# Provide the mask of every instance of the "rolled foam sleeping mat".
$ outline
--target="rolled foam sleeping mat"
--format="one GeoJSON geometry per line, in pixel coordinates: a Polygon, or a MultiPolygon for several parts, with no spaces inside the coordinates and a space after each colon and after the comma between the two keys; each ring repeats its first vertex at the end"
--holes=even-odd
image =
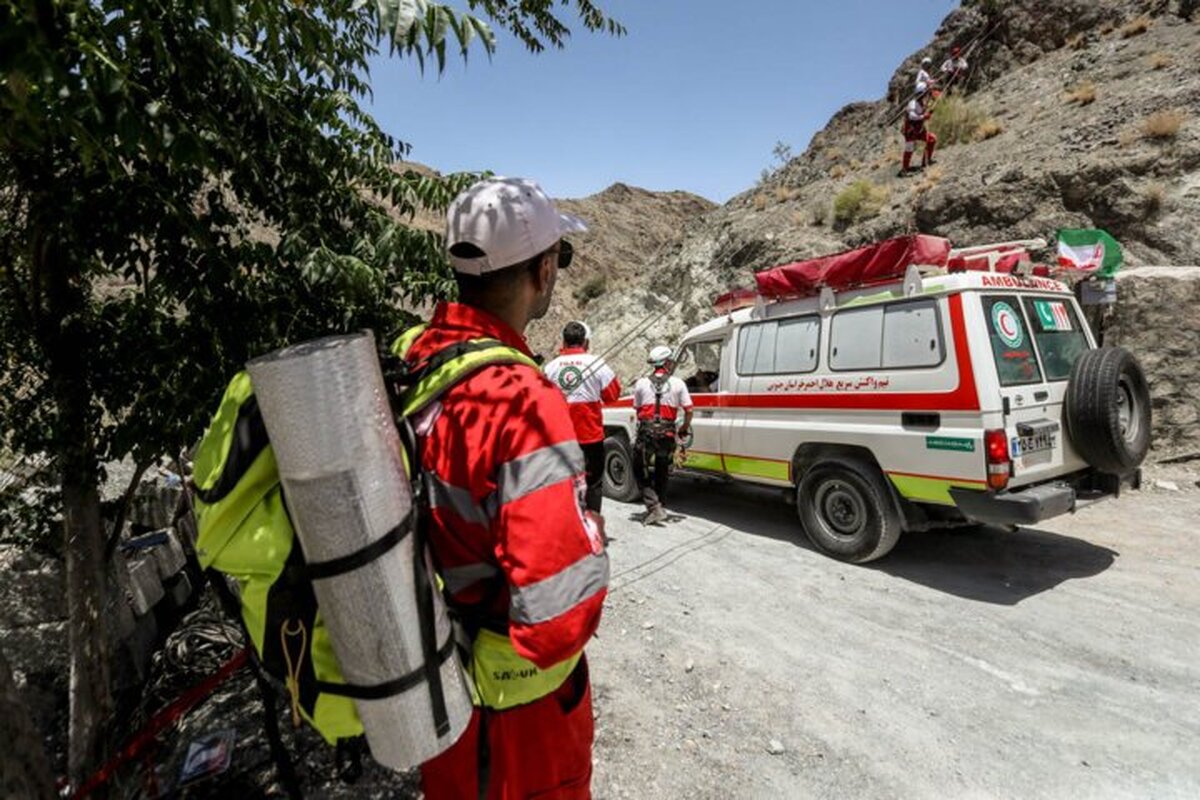
{"type": "MultiPolygon", "coordinates": [[[[288,347],[249,362],[247,366],[273,448],[289,512],[310,569],[384,544],[380,540],[405,522],[412,508],[411,485],[401,457],[402,447],[383,382],[373,334],[368,332],[330,337],[288,347]]],[[[451,625],[440,592],[423,579],[433,575],[425,551],[419,554],[428,573],[418,573],[415,536],[411,532],[380,555],[345,572],[313,581],[316,596],[345,682],[356,686],[377,687],[417,673],[425,666],[430,643],[443,655],[432,680],[400,681],[409,688],[380,699],[354,699],[373,757],[384,765],[401,771],[422,763],[448,748],[465,730],[473,709],[463,672],[453,646],[451,625]],[[422,640],[421,610],[432,617],[433,642],[422,640]]]]}

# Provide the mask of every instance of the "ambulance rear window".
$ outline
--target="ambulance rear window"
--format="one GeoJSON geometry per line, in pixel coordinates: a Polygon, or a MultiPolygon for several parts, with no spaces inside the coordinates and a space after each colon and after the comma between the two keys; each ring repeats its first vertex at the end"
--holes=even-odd
{"type": "Polygon", "coordinates": [[[1070,301],[1063,298],[1043,297],[1026,297],[1024,301],[1027,318],[1033,331],[1045,373],[1048,381],[1059,381],[1068,379],[1075,362],[1088,348],[1086,336],[1070,301]]]}
{"type": "Polygon", "coordinates": [[[999,379],[1002,386],[1012,386],[1042,382],[1041,373],[1034,349],[1035,345],[1026,324],[1020,303],[1015,296],[988,296],[983,298],[983,307],[999,379]]]}

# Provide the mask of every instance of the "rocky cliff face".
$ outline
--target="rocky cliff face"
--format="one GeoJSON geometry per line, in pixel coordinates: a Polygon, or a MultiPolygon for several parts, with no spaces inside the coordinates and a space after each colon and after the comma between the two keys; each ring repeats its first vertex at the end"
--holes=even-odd
{"type": "MultiPolygon", "coordinates": [[[[655,313],[660,323],[613,359],[623,375],[635,374],[650,342],[670,339],[710,315],[713,297],[735,286],[750,286],[754,270],[911,232],[941,235],[963,244],[1052,235],[1059,227],[1101,227],[1123,242],[1127,264],[1200,264],[1200,81],[1200,18],[1193,2],[1115,0],[990,0],[964,3],[944,20],[930,44],[904,61],[889,82],[887,99],[847,105],[814,137],[806,150],[757,186],[691,224],[652,261],[641,284],[607,294],[586,309],[601,347],[646,315],[655,313]],[[939,62],[953,44],[976,40],[965,90],[947,101],[945,120],[962,131],[962,141],[940,147],[936,165],[915,177],[897,178],[902,140],[892,116],[909,91],[916,65],[925,54],[939,62]],[[856,182],[862,202],[839,202],[856,182]]],[[[1155,335],[1193,324],[1200,312],[1194,304],[1152,311],[1156,289],[1141,290],[1138,277],[1122,283],[1121,318],[1152,326],[1129,342],[1150,368],[1152,382],[1163,380],[1155,335]]],[[[1200,449],[1195,397],[1160,393],[1156,447],[1200,449]]],[[[1178,278],[1190,293],[1196,278],[1178,278]]]]}
{"type": "Polygon", "coordinates": [[[616,183],[599,193],[585,198],[556,201],[561,210],[578,215],[589,224],[589,233],[573,239],[576,252],[572,267],[560,274],[553,307],[544,319],[534,322],[527,333],[535,351],[550,357],[558,350],[563,326],[569,321],[585,317],[590,307],[611,293],[618,293],[644,284],[648,265],[658,260],[664,247],[678,240],[685,224],[716,208],[710,201],[686,192],[656,192],[616,183]]]}
{"type": "Polygon", "coordinates": [[[1105,332],[1106,342],[1123,346],[1136,354],[1150,378],[1156,447],[1160,455],[1184,455],[1200,452],[1200,298],[1200,267],[1142,267],[1118,275],[1119,302],[1113,309],[1113,318],[1105,332]]]}

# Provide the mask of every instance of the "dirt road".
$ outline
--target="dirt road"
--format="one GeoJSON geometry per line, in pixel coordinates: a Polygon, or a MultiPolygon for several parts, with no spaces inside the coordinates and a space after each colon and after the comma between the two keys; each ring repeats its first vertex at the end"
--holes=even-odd
{"type": "Polygon", "coordinates": [[[663,528],[642,528],[636,506],[606,503],[613,569],[612,594],[599,638],[590,648],[598,716],[594,793],[599,798],[767,797],[942,798],[956,797],[1085,798],[1200,798],[1200,491],[1187,473],[1173,476],[1181,491],[1150,488],[1014,534],[993,528],[907,535],[888,558],[866,567],[846,566],[814,552],[799,536],[795,513],[775,493],[688,480],[676,482],[670,506],[684,517],[663,528]]]}

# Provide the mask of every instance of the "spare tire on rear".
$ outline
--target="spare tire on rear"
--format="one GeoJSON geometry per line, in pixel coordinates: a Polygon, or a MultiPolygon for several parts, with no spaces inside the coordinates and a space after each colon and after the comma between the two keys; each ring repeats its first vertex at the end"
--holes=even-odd
{"type": "Polygon", "coordinates": [[[1065,415],[1068,433],[1076,451],[1093,467],[1103,472],[1115,474],[1128,473],[1141,464],[1149,449],[1151,428],[1150,396],[1145,375],[1138,361],[1129,351],[1119,347],[1105,347],[1083,353],[1073,366],[1065,399],[1065,415]]]}

